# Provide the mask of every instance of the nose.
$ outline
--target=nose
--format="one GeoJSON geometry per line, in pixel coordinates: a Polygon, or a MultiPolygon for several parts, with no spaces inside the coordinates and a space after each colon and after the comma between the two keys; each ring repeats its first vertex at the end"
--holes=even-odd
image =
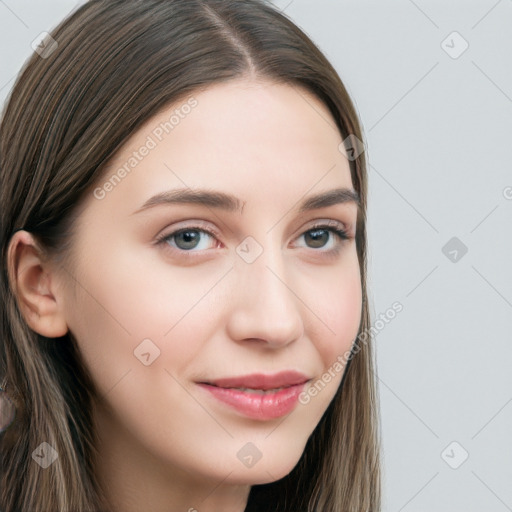
{"type": "Polygon", "coordinates": [[[248,263],[237,255],[234,270],[231,274],[233,280],[232,301],[227,328],[229,336],[234,340],[240,342],[244,341],[257,342],[268,348],[281,348],[300,338],[305,330],[299,308],[302,302],[293,288],[293,284],[287,276],[291,273],[286,271],[280,247],[274,250],[266,247],[261,255],[253,263],[248,263]]]}

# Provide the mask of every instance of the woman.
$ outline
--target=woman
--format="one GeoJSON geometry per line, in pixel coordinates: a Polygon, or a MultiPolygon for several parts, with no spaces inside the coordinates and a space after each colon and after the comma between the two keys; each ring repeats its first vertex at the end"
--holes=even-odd
{"type": "Polygon", "coordinates": [[[2,471],[1,511],[277,511],[380,511],[379,433],[366,289],[366,174],[361,132],[355,109],[336,72],[307,36],[282,14],[263,1],[179,0],[91,0],[66,19],[28,62],[10,95],[0,128],[2,287],[2,345],[0,375],[3,403],[16,409],[1,435],[2,471]]]}

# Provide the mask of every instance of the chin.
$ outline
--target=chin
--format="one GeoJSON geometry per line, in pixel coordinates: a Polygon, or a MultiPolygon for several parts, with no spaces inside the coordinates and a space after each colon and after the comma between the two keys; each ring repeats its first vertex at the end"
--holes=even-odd
{"type": "Polygon", "coordinates": [[[275,460],[279,457],[272,458],[274,459],[263,462],[263,458],[250,468],[241,468],[230,475],[228,480],[234,484],[242,484],[257,485],[266,484],[278,481],[286,476],[294,469],[298,462],[302,453],[295,457],[285,460],[275,460]]]}

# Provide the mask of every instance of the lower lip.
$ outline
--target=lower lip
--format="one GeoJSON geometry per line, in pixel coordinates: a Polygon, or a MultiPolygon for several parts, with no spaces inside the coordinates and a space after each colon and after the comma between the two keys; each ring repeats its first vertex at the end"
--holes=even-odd
{"type": "Polygon", "coordinates": [[[232,388],[223,388],[211,385],[200,383],[199,386],[210,392],[214,397],[237,410],[239,412],[250,418],[261,420],[268,420],[278,418],[289,414],[295,407],[298,401],[299,396],[305,385],[305,383],[288,387],[272,393],[264,394],[259,394],[246,392],[232,388]]]}

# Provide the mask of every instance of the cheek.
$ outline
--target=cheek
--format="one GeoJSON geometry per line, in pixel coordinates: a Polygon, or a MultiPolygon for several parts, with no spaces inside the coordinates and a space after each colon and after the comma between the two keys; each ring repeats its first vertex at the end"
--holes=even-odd
{"type": "MultiPolygon", "coordinates": [[[[207,265],[188,268],[174,267],[161,256],[144,258],[131,248],[122,249],[122,243],[117,241],[108,247],[102,245],[102,253],[93,260],[87,260],[88,264],[81,272],[78,302],[71,307],[68,313],[70,329],[77,339],[86,362],[101,390],[108,390],[129,370],[133,370],[130,380],[142,369],[148,369],[141,364],[134,353],[140,345],[148,347],[152,358],[160,349],[160,354],[151,367],[165,366],[165,353],[172,352],[173,369],[185,368],[201,348],[202,331],[208,328],[207,318],[211,318],[211,304],[207,304],[209,292],[224,274],[224,269],[207,265]],[[156,347],[150,344],[141,345],[148,338],[156,347]]],[[[153,247],[151,251],[159,251],[153,247]]]]}
{"type": "Polygon", "coordinates": [[[318,319],[316,324],[321,326],[311,337],[320,360],[322,369],[300,395],[299,402],[307,413],[305,422],[309,422],[310,429],[313,430],[336,394],[344,374],[350,351],[357,335],[361,319],[362,307],[362,292],[359,267],[356,262],[354,265],[345,267],[343,271],[331,274],[331,280],[325,281],[323,287],[317,287],[318,292],[315,296],[314,306],[316,311],[321,312],[321,323],[318,319]]]}
{"type": "Polygon", "coordinates": [[[362,297],[361,278],[357,258],[353,257],[346,264],[337,271],[330,270],[318,283],[313,292],[308,293],[309,299],[307,303],[313,313],[311,321],[311,328],[313,332],[313,323],[317,326],[311,339],[314,339],[316,348],[321,356],[324,368],[330,366],[336,358],[350,349],[357,335],[361,319],[362,297]]]}

